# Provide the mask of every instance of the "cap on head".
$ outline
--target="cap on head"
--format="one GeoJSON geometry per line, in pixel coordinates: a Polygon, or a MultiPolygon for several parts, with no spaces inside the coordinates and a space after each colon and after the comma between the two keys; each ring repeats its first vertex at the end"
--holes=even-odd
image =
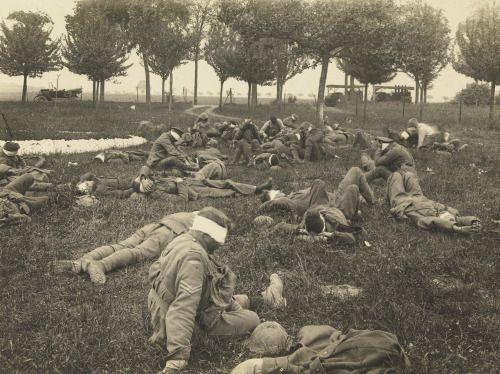
{"type": "Polygon", "coordinates": [[[271,321],[266,321],[257,326],[245,343],[246,348],[252,352],[264,355],[275,355],[286,352],[289,348],[290,344],[290,340],[286,331],[279,323],[271,321]]]}
{"type": "Polygon", "coordinates": [[[304,220],[305,226],[306,231],[313,234],[319,234],[325,231],[326,225],[324,218],[318,210],[308,210],[305,214],[304,220]]]}
{"type": "Polygon", "coordinates": [[[246,118],[245,120],[244,118],[243,125],[245,125],[252,124],[252,120],[248,118],[246,118]]]}
{"type": "Polygon", "coordinates": [[[208,114],[206,113],[201,113],[198,118],[200,120],[208,120],[208,114]]]}
{"type": "Polygon", "coordinates": [[[4,143],[3,149],[4,153],[9,156],[11,156],[16,155],[19,149],[20,149],[20,145],[19,144],[15,142],[8,141],[4,143]]]}
{"type": "Polygon", "coordinates": [[[275,122],[277,121],[277,117],[273,115],[270,116],[270,121],[274,123],[275,122]]]}

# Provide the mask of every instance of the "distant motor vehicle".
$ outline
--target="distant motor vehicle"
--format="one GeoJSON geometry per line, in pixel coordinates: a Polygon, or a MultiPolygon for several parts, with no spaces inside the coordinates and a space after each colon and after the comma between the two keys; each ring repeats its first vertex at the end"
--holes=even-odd
{"type": "Polygon", "coordinates": [[[412,96],[410,91],[414,89],[412,87],[400,86],[375,86],[375,102],[399,102],[403,101],[407,103],[412,103],[412,96]]]}
{"type": "Polygon", "coordinates": [[[50,89],[41,89],[38,94],[34,97],[33,102],[62,101],[77,100],[81,98],[82,88],[78,88],[76,89],[70,89],[68,90],[64,89],[60,90],[50,89]]]}

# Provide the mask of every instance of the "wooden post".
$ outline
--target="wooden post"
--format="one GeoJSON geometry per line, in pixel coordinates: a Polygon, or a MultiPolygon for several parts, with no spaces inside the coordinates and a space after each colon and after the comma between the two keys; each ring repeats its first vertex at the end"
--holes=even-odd
{"type": "Polygon", "coordinates": [[[4,113],[1,113],[1,115],[4,121],[7,131],[8,134],[10,138],[10,140],[13,140],[13,135],[11,131],[10,127],[8,123],[4,113]]]}
{"type": "Polygon", "coordinates": [[[403,100],[402,107],[402,117],[404,120],[405,116],[405,105],[406,99],[404,95],[402,95],[402,102],[403,100]]]}
{"type": "Polygon", "coordinates": [[[139,92],[138,94],[139,89],[137,85],[136,90],[136,103],[139,103],[139,92]]]}
{"type": "Polygon", "coordinates": [[[461,124],[462,120],[462,95],[460,95],[459,104],[459,114],[458,123],[461,124]]]}
{"type": "Polygon", "coordinates": [[[357,92],[353,92],[355,93],[355,109],[356,117],[358,117],[358,96],[359,96],[357,92]]]}

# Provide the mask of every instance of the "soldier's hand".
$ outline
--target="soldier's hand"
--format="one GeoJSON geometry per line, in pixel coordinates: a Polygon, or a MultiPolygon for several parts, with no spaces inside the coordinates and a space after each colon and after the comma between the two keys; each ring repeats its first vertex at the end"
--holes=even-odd
{"type": "Polygon", "coordinates": [[[263,359],[250,359],[241,363],[231,371],[231,374],[255,374],[261,371],[263,363],[263,359]]]}

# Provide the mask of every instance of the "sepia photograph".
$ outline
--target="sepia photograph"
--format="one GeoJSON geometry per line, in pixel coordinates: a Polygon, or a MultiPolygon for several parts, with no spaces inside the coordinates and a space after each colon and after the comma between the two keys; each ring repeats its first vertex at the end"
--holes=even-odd
{"type": "Polygon", "coordinates": [[[459,373],[500,373],[500,89],[500,0],[0,0],[0,373],[304,374],[459,373]]]}

